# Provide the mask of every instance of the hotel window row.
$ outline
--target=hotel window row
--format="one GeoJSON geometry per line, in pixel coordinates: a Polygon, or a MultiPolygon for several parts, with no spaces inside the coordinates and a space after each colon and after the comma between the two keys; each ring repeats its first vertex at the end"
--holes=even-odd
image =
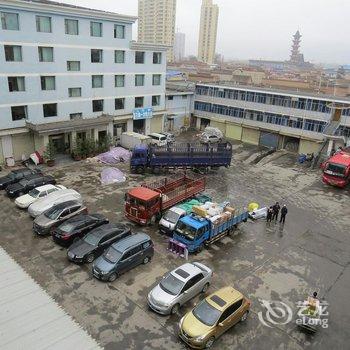
{"type": "MultiPolygon", "coordinates": [[[[12,120],[15,121],[24,119],[28,119],[28,109],[26,104],[22,106],[12,106],[11,108],[12,120]]],[[[43,111],[43,115],[45,118],[50,117],[58,117],[57,108],[57,103],[51,103],[42,105],[43,111]]],[[[96,99],[92,101],[92,112],[104,112],[104,99],[96,99]]],[[[119,98],[115,98],[114,102],[115,110],[125,110],[125,100],[124,96],[119,98]]],[[[145,99],[142,95],[134,98],[134,108],[144,108],[145,99]]],[[[161,99],[161,95],[152,95],[152,107],[160,106],[161,99]]],[[[69,93],[73,95],[70,97],[75,97],[76,94],[81,94],[81,88],[69,88],[69,93]]],[[[81,117],[82,117],[82,113],[76,113],[81,117]]]]}
{"type": "MultiPolygon", "coordinates": [[[[22,92],[26,90],[25,85],[25,76],[9,76],[8,79],[8,86],[9,92],[22,92]]],[[[56,90],[56,76],[40,76],[41,90],[56,90]]],[[[91,88],[104,88],[104,75],[91,75],[91,88]]],[[[114,87],[125,87],[125,75],[114,75],[114,87]]],[[[145,86],[145,74],[136,74],[134,80],[134,86],[137,87],[141,86],[145,86]]],[[[152,86],[161,86],[161,74],[152,74],[152,86]]]]}
{"type": "MultiPolygon", "coordinates": [[[[11,12],[1,12],[1,28],[4,30],[12,30],[19,31],[20,27],[19,14],[11,12]]],[[[46,33],[52,33],[52,19],[50,16],[36,15],[35,18],[35,26],[37,32],[46,33]]],[[[64,21],[64,30],[65,34],[70,35],[79,35],[79,20],[65,18],[64,21]]],[[[95,21],[90,21],[90,37],[103,37],[103,23],[95,21]]],[[[113,37],[117,39],[125,39],[125,25],[118,24],[114,24],[113,37]]]]}
{"type": "MultiPolygon", "coordinates": [[[[259,103],[297,109],[306,110],[330,114],[331,110],[326,106],[330,102],[309,98],[286,96],[276,94],[256,92],[252,91],[237,90],[204,86],[196,86],[196,94],[201,95],[219,98],[228,99],[259,103]]],[[[342,115],[346,116],[350,116],[350,109],[344,110],[342,115]]]]}
{"type": "MultiPolygon", "coordinates": [[[[300,129],[322,133],[328,122],[323,121],[291,117],[287,115],[263,112],[252,110],[214,104],[195,101],[195,110],[226,116],[239,118],[272,124],[290,127],[293,128],[300,129]]],[[[345,136],[350,132],[350,128],[341,125],[338,130],[338,134],[345,136]]]]}
{"type": "MultiPolygon", "coordinates": [[[[8,62],[23,62],[22,46],[16,45],[4,45],[5,59],[8,62]]],[[[38,46],[38,57],[40,62],[54,62],[54,47],[38,46]]],[[[90,49],[91,63],[103,63],[103,49],[90,49]]],[[[114,50],[114,63],[125,63],[125,50],[114,50]]],[[[145,64],[145,52],[141,51],[135,51],[135,64],[145,64]]],[[[158,52],[153,52],[153,64],[160,64],[162,59],[162,53],[158,52]]],[[[79,64],[79,68],[75,70],[80,70],[80,62],[79,64]]],[[[73,60],[68,62],[74,62],[73,60]]]]}

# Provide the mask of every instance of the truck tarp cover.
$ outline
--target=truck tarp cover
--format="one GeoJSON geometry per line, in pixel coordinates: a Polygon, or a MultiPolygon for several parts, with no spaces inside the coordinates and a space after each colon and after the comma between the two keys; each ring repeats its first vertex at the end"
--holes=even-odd
{"type": "Polygon", "coordinates": [[[104,186],[105,185],[116,183],[121,183],[126,181],[126,178],[123,172],[116,168],[104,168],[101,173],[101,182],[104,186]]]}
{"type": "Polygon", "coordinates": [[[97,159],[101,162],[107,164],[116,164],[122,161],[126,162],[130,160],[131,155],[129,151],[121,147],[115,147],[110,150],[110,151],[97,155],[97,159]]]}

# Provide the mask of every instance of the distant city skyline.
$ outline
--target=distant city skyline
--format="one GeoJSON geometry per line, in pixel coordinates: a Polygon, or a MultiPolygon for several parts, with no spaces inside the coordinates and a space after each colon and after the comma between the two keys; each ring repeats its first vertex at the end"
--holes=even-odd
{"type": "MultiPolygon", "coordinates": [[[[346,0],[318,0],[316,5],[314,1],[296,0],[248,0],[244,2],[240,2],[233,0],[214,0],[220,9],[217,44],[217,53],[224,55],[226,59],[258,59],[285,60],[289,59],[292,36],[298,29],[303,36],[300,49],[303,53],[306,61],[318,63],[327,63],[350,64],[350,46],[346,44],[350,35],[350,28],[347,17],[350,12],[350,2],[346,0]]],[[[177,0],[177,11],[176,28],[186,34],[186,55],[197,55],[201,0],[177,0]]],[[[110,0],[58,0],[67,3],[126,14],[137,15],[137,0],[120,1],[110,0]]],[[[137,29],[135,25],[133,38],[137,39],[137,29]]]]}

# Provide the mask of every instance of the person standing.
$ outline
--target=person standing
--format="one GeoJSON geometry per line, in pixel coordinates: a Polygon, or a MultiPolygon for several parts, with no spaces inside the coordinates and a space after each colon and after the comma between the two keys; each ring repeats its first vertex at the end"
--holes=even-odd
{"type": "Polygon", "coordinates": [[[283,224],[285,223],[285,218],[288,212],[288,210],[285,204],[284,204],[281,210],[281,214],[280,223],[284,223],[283,224]]]}
{"type": "Polygon", "coordinates": [[[266,218],[267,222],[271,222],[272,221],[273,211],[272,206],[268,208],[267,212],[267,216],[266,218]]]}
{"type": "Polygon", "coordinates": [[[277,201],[273,207],[273,213],[272,220],[276,220],[274,221],[277,222],[280,209],[279,201],[278,203],[277,201]]]}

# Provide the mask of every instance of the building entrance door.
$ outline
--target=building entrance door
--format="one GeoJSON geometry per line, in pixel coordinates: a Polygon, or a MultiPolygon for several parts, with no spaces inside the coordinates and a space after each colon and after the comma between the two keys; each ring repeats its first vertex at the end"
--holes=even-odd
{"type": "Polygon", "coordinates": [[[49,138],[53,143],[55,147],[57,153],[65,153],[66,149],[65,139],[65,135],[63,134],[58,134],[56,135],[50,135],[49,138]]]}
{"type": "Polygon", "coordinates": [[[137,133],[144,134],[145,134],[145,120],[143,119],[139,120],[133,120],[133,131],[137,133]]]}

